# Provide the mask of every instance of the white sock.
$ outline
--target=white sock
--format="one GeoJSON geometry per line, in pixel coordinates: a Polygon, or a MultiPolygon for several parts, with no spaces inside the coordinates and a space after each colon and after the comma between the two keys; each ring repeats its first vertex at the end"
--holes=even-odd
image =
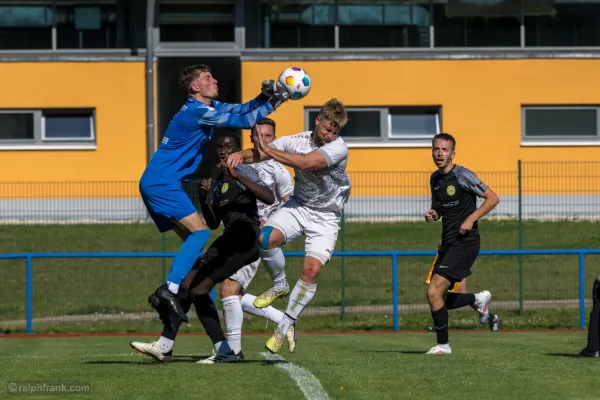
{"type": "Polygon", "coordinates": [[[157,341],[160,347],[161,352],[163,353],[167,353],[172,350],[174,344],[174,340],[161,336],[157,341]]]}
{"type": "Polygon", "coordinates": [[[245,312],[258,317],[265,318],[270,321],[276,324],[279,324],[283,318],[284,313],[277,309],[271,306],[266,307],[261,309],[257,308],[253,305],[253,302],[257,297],[251,294],[244,294],[241,301],[242,310],[245,312]]]}
{"type": "Polygon", "coordinates": [[[436,345],[442,348],[448,350],[446,349],[450,349],[450,348],[449,344],[438,344],[436,345]]]}
{"type": "Polygon", "coordinates": [[[260,250],[260,254],[263,264],[270,275],[275,288],[282,289],[286,287],[286,277],[284,269],[285,265],[285,258],[281,249],[279,248],[275,248],[270,250],[260,250]]]}
{"type": "Polygon", "coordinates": [[[229,296],[222,299],[222,306],[223,314],[227,337],[227,341],[230,347],[237,355],[241,350],[241,341],[243,317],[242,307],[240,301],[239,296],[235,295],[236,296],[229,296]]]}
{"type": "Polygon", "coordinates": [[[173,293],[177,294],[179,289],[180,284],[176,284],[172,282],[167,281],[169,291],[171,291],[173,293]]]}
{"type": "Polygon", "coordinates": [[[298,318],[305,307],[307,306],[314,296],[316,292],[316,284],[308,284],[301,280],[298,280],[290,295],[286,312],[282,321],[279,326],[283,334],[286,334],[290,327],[298,318]]]}
{"type": "Polygon", "coordinates": [[[227,341],[222,341],[215,343],[214,346],[217,353],[227,353],[231,352],[231,349],[227,341]]]}

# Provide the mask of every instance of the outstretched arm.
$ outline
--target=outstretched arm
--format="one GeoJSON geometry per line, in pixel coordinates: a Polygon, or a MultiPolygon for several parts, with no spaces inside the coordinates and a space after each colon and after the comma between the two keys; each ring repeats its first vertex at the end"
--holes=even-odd
{"type": "Polygon", "coordinates": [[[270,103],[274,103],[271,100],[258,108],[246,114],[240,114],[218,111],[217,109],[210,107],[199,107],[196,116],[197,124],[225,128],[237,128],[250,129],[251,127],[274,111],[275,107],[270,103]]]}
{"type": "Polygon", "coordinates": [[[273,97],[277,88],[274,80],[263,80],[261,88],[261,93],[257,97],[250,101],[242,104],[237,104],[223,103],[213,100],[214,108],[222,112],[236,114],[246,114],[251,111],[256,109],[268,102],[271,97],[273,97]]]}
{"type": "Polygon", "coordinates": [[[248,102],[242,104],[222,103],[217,101],[213,101],[214,107],[217,110],[224,113],[239,114],[246,114],[264,105],[269,101],[269,97],[268,97],[262,93],[253,99],[248,102]]]}

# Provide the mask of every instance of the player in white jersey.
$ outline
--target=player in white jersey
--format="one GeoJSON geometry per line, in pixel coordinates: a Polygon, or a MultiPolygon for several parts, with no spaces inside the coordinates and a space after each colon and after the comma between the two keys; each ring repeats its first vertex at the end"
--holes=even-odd
{"type": "MultiPolygon", "coordinates": [[[[245,266],[221,284],[220,292],[228,344],[237,354],[241,354],[241,337],[243,318],[243,312],[270,320],[278,325],[283,320],[283,312],[271,306],[260,309],[252,305],[257,296],[244,292],[256,274],[260,259],[245,266]]],[[[266,186],[270,188],[275,197],[275,201],[271,206],[257,200],[258,210],[261,224],[261,228],[270,215],[289,199],[294,189],[291,175],[283,165],[273,159],[250,165],[258,171],[261,179],[266,186]]],[[[267,144],[274,141],[276,124],[272,119],[265,118],[252,128],[251,138],[256,150],[259,145],[259,137],[267,144]]],[[[292,326],[287,335],[288,345],[290,352],[294,352],[295,344],[295,327],[292,326]]],[[[215,354],[215,361],[220,362],[215,354]]]]}
{"type": "Polygon", "coordinates": [[[301,235],[306,235],[304,260],[302,274],[291,293],[286,312],[283,319],[275,329],[274,334],[266,343],[266,348],[273,353],[278,352],[283,343],[283,339],[315,294],[317,278],[322,267],[329,261],[336,244],[342,210],[350,195],[351,183],[346,171],[348,148],[339,134],[349,118],[341,102],[334,98],[325,103],[316,118],[314,130],[279,138],[268,145],[260,141],[260,151],[248,149],[232,154],[228,160],[228,165],[233,166],[243,163],[256,163],[270,158],[294,168],[296,180],[293,197],[277,211],[271,215],[260,232],[259,243],[261,259],[274,278],[274,286],[253,301],[257,308],[267,307],[277,298],[287,295],[289,291],[284,271],[285,260],[280,247],[288,244],[301,235]]]}

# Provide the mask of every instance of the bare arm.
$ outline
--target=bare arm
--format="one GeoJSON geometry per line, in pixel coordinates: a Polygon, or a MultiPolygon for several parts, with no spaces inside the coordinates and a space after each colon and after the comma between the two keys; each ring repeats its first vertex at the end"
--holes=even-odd
{"type": "Polygon", "coordinates": [[[488,188],[483,194],[484,201],[481,206],[472,213],[464,222],[474,223],[486,215],[496,207],[499,203],[499,198],[495,192],[492,189],[488,188]]]}
{"type": "Polygon", "coordinates": [[[299,170],[315,170],[328,167],[327,159],[317,150],[311,152],[305,155],[281,151],[268,146],[263,146],[265,147],[260,149],[269,157],[283,164],[299,170]]]}
{"type": "Polygon", "coordinates": [[[273,193],[268,187],[261,184],[245,176],[241,173],[239,173],[233,168],[224,165],[225,172],[229,175],[248,188],[254,195],[257,199],[266,204],[271,205],[275,202],[275,198],[273,193]]]}
{"type": "Polygon", "coordinates": [[[211,180],[207,179],[203,179],[200,184],[199,197],[201,211],[205,221],[210,229],[213,230],[218,228],[221,222],[220,218],[213,213],[212,209],[208,206],[207,201],[207,195],[210,188],[211,180]]]}

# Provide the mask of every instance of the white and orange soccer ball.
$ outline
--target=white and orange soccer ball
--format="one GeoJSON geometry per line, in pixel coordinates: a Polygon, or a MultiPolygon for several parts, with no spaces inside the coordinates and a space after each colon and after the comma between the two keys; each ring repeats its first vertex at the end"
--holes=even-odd
{"type": "Polygon", "coordinates": [[[290,100],[299,100],[305,97],[309,93],[311,86],[311,80],[307,73],[302,68],[296,67],[289,67],[282,72],[278,80],[282,85],[284,85],[290,95],[290,100]]]}

